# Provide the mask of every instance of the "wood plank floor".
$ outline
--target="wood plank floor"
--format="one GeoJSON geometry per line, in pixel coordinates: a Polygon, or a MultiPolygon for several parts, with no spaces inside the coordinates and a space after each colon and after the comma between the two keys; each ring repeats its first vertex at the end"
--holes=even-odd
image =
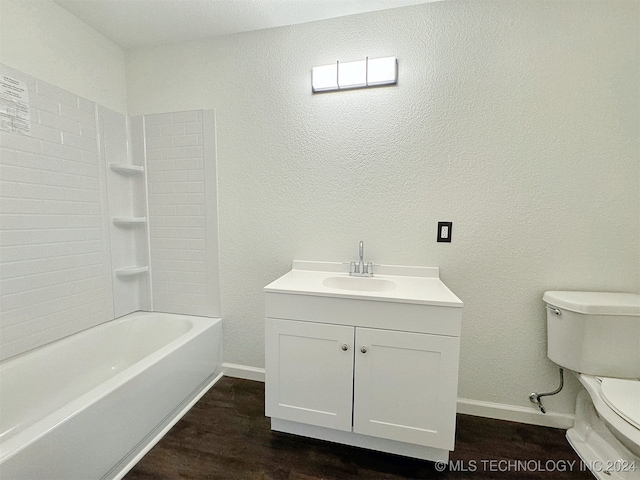
{"type": "Polygon", "coordinates": [[[557,480],[564,479],[593,479],[565,439],[563,430],[540,427],[458,414],[455,452],[450,455],[454,467],[438,473],[433,463],[285,434],[271,432],[269,419],[264,416],[264,383],[224,377],[219,381],[127,475],[125,480],[178,479],[248,479],[252,480],[281,479],[293,480],[332,479],[535,479],[557,480]],[[567,471],[559,471],[565,465],[567,471]]]}

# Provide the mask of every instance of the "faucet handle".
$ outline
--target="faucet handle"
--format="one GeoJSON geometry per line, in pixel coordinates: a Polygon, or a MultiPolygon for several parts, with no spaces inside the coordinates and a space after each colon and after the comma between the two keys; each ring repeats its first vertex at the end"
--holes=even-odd
{"type": "Polygon", "coordinates": [[[363,274],[364,273],[373,274],[373,266],[372,262],[367,262],[365,266],[363,274]]]}
{"type": "Polygon", "coordinates": [[[350,261],[350,267],[349,272],[350,274],[354,273],[358,273],[357,271],[358,267],[356,262],[352,261],[351,263],[350,261]]]}

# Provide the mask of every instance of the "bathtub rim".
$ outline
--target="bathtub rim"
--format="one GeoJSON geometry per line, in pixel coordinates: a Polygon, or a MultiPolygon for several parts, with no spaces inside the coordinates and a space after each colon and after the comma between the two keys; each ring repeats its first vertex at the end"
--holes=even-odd
{"type": "Polygon", "coordinates": [[[52,341],[34,347],[28,350],[0,360],[0,366],[21,359],[58,343],[73,337],[84,334],[89,331],[99,328],[106,325],[119,322],[138,317],[144,317],[151,315],[173,316],[191,318],[199,318],[212,320],[223,319],[220,317],[209,317],[198,315],[179,314],[167,312],[156,312],[144,310],[138,310],[115,318],[103,321],[97,324],[83,329],[52,341]]]}

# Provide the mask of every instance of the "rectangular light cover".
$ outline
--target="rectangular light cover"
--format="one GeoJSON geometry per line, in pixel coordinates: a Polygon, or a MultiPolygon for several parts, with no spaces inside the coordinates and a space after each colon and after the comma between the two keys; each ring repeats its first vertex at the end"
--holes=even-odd
{"type": "Polygon", "coordinates": [[[397,83],[397,61],[396,57],[383,57],[385,58],[367,59],[359,61],[347,62],[337,62],[334,64],[316,67],[312,67],[312,92],[320,92],[359,88],[383,85],[391,85],[397,83]]]}
{"type": "Polygon", "coordinates": [[[384,57],[386,58],[370,59],[368,61],[367,84],[369,86],[389,84],[395,84],[397,81],[397,66],[396,57],[384,57]]]}
{"type": "Polygon", "coordinates": [[[357,88],[367,86],[367,69],[366,60],[360,61],[338,63],[338,85],[340,89],[357,88]]]}
{"type": "Polygon", "coordinates": [[[338,66],[336,62],[335,64],[321,66],[312,68],[312,91],[314,92],[332,90],[338,90],[338,66]]]}

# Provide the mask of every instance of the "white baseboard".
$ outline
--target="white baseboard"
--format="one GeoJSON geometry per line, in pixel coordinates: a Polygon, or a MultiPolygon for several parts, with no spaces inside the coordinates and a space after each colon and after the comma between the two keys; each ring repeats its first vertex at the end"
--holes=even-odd
{"type": "MultiPolygon", "coordinates": [[[[496,419],[549,427],[567,429],[572,427],[574,422],[574,415],[549,412],[544,414],[534,408],[530,408],[461,398],[457,399],[457,413],[496,419]]],[[[222,363],[222,369],[224,376],[263,382],[265,381],[265,368],[260,368],[228,363],[222,363]]]]}
{"type": "Polygon", "coordinates": [[[538,409],[511,405],[460,398],[457,399],[457,412],[463,414],[496,419],[549,427],[565,429],[571,428],[574,423],[574,415],[550,412],[543,414],[538,409]]]}
{"type": "Polygon", "coordinates": [[[223,375],[235,378],[264,382],[265,380],[265,368],[260,368],[247,366],[229,363],[222,363],[222,369],[223,375]]]}

